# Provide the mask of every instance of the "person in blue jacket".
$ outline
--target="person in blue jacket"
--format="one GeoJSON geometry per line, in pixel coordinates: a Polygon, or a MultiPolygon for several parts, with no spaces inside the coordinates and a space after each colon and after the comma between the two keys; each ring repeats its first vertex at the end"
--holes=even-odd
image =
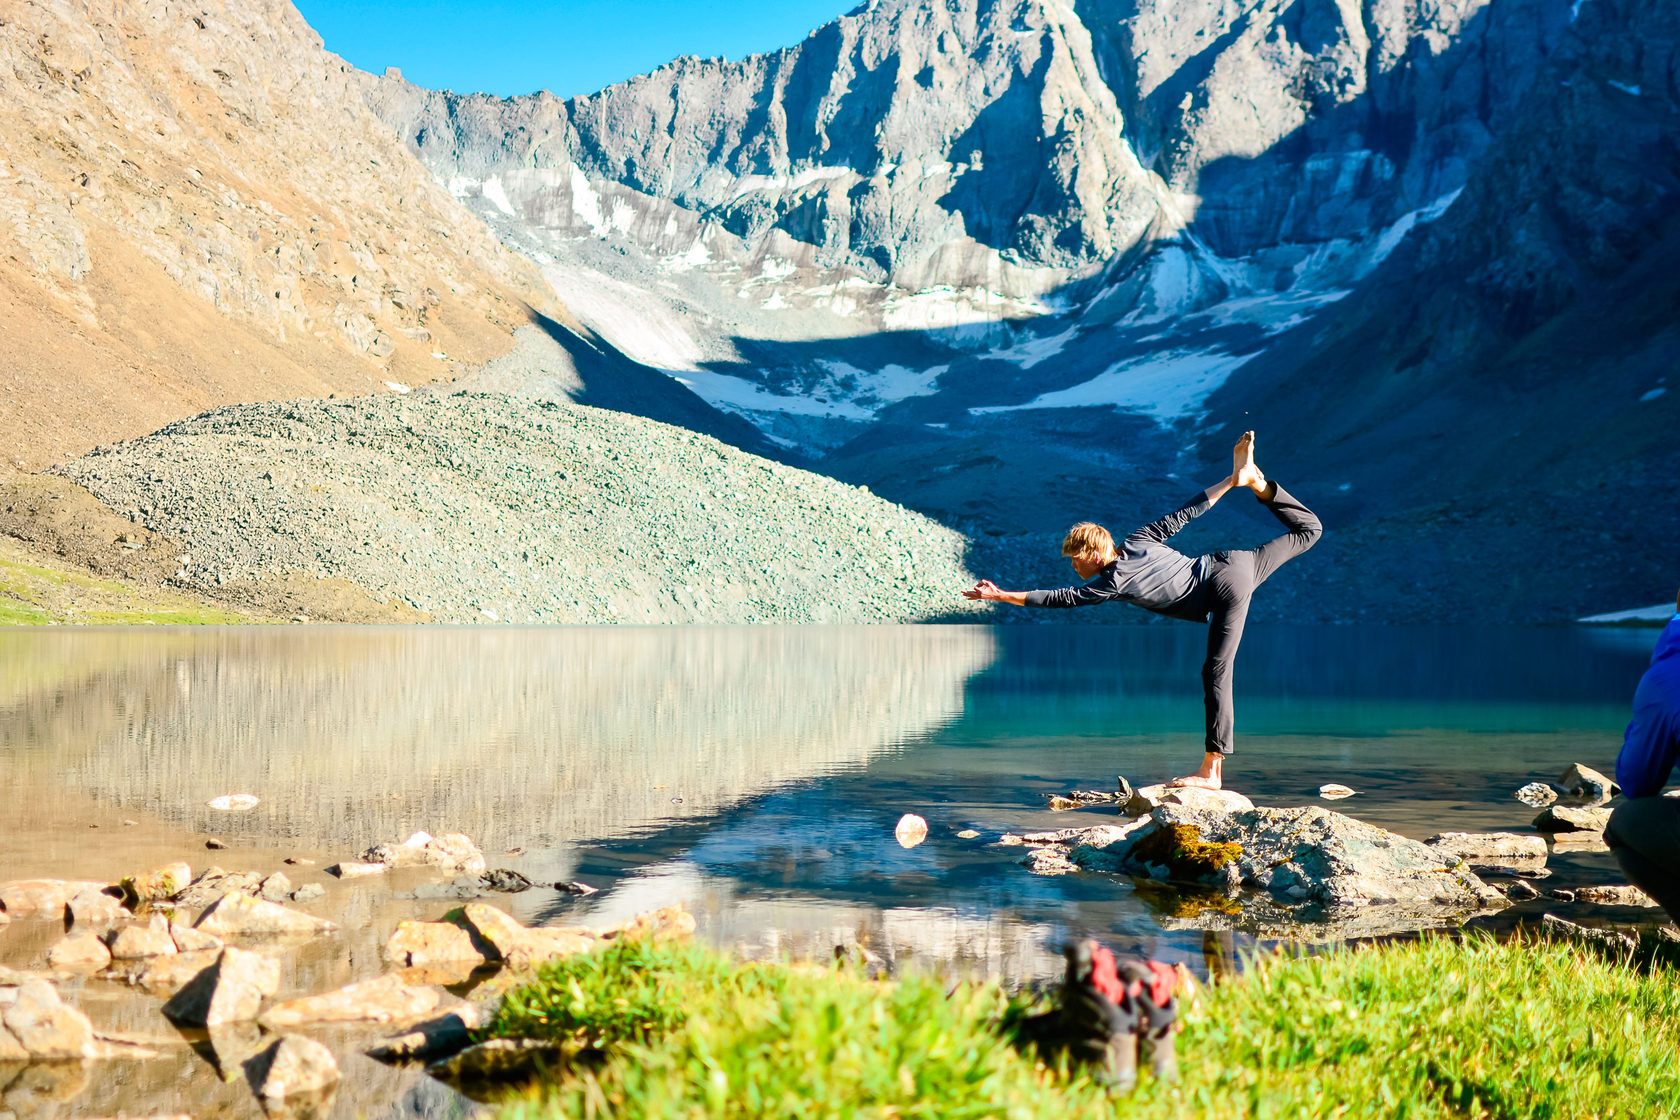
{"type": "Polygon", "coordinates": [[[1680,921],[1680,797],[1660,796],[1680,756],[1680,603],[1677,599],[1677,612],[1661,631],[1650,666],[1637,687],[1633,701],[1633,712],[1617,762],[1616,779],[1627,799],[1612,813],[1604,837],[1629,879],[1655,899],[1673,920],[1680,921]]]}

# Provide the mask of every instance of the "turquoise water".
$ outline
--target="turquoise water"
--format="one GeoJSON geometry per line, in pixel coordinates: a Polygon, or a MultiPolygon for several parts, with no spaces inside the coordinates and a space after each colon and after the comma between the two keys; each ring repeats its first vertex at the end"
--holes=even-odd
{"type": "MultiPolygon", "coordinates": [[[[1134,949],[1191,959],[1241,943],[1173,927],[1130,882],[1094,876],[1036,879],[993,842],[1001,831],[1106,821],[1103,810],[1049,814],[1045,794],[1111,786],[1117,772],[1140,784],[1183,772],[1200,760],[1200,627],[1112,628],[986,627],[585,629],[303,628],[1,632],[0,760],[17,796],[0,826],[0,877],[75,873],[77,860],[96,863],[104,844],[60,828],[66,818],[125,818],[156,839],[214,834],[235,846],[295,845],[343,857],[413,829],[468,832],[501,864],[543,881],[581,878],[602,890],[585,902],[543,889],[510,903],[528,921],[599,919],[681,899],[695,910],[707,935],[750,952],[820,952],[857,938],[886,955],[956,961],[1005,975],[1044,974],[1068,931],[1094,932],[1134,949]],[[909,851],[892,841],[893,823],[906,811],[928,819],[930,839],[909,851]],[[216,814],[205,802],[238,791],[263,798],[250,814],[216,814]]],[[[1612,770],[1629,699],[1654,641],[1654,631],[1252,627],[1237,662],[1238,748],[1227,782],[1264,804],[1308,804],[1325,781],[1360,791],[1335,808],[1416,837],[1451,829],[1525,828],[1533,813],[1510,794],[1577,761],[1612,770]]],[[[1621,879],[1604,852],[1558,854],[1550,885],[1621,879]]]]}

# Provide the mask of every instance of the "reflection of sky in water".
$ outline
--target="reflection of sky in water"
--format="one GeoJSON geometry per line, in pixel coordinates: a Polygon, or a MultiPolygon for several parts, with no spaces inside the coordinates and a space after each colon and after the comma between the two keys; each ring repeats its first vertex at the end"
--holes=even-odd
{"type": "MultiPolygon", "coordinates": [[[[492,852],[516,843],[532,850],[509,864],[545,880],[578,876],[607,889],[586,903],[546,891],[517,898],[524,918],[602,920],[685,899],[712,936],[767,951],[862,935],[891,952],[969,957],[987,969],[1042,974],[1064,932],[1099,932],[1135,949],[1180,956],[1200,952],[1199,934],[1164,931],[1129,883],[1096,876],[1037,879],[1016,864],[1021,850],[989,846],[998,832],[1105,822],[1107,812],[1047,813],[1043,795],[1076,787],[1110,788],[1118,771],[1142,784],[1185,771],[1200,755],[1202,629],[1195,626],[487,630],[359,629],[0,633],[0,754],[9,777],[39,794],[0,824],[9,845],[25,843],[30,811],[51,813],[55,788],[203,829],[208,796],[242,790],[265,797],[258,811],[214,825],[354,847],[416,827],[470,832],[492,852]],[[892,841],[892,824],[906,811],[928,818],[929,841],[908,851],[892,841]]],[[[1576,761],[1611,768],[1631,695],[1655,632],[1253,626],[1237,668],[1239,742],[1232,783],[1264,804],[1307,805],[1322,782],[1343,782],[1361,792],[1337,809],[1417,837],[1449,829],[1525,828],[1531,814],[1509,794],[1576,761]]],[[[1607,856],[1557,857],[1558,878],[1616,879],[1607,856]]]]}

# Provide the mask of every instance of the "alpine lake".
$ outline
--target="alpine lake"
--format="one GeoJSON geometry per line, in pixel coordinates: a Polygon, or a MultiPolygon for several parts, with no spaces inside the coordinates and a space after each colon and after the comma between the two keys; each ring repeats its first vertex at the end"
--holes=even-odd
{"type": "MultiPolygon", "coordinates": [[[[1154,625],[717,628],[40,628],[0,630],[0,878],[118,879],[176,860],[321,884],[325,897],[301,907],[341,927],[286,954],[279,998],[328,990],[381,973],[381,947],[402,919],[434,920],[461,902],[440,892],[451,876],[416,868],[339,882],[323,869],[417,830],[470,835],[490,862],[534,881],[530,890],[482,895],[528,925],[602,925],[680,901],[695,916],[699,937],[752,958],[832,959],[837,946],[864,946],[894,968],[929,968],[1027,983],[1059,976],[1064,939],[1096,935],[1116,950],[1186,964],[1196,973],[1237,967],[1255,940],[1174,920],[1171,896],[1121,876],[1032,876],[1000,834],[1112,821],[1113,805],[1051,813],[1046,795],[1159,781],[1192,768],[1201,758],[1201,627],[1154,625]],[[927,840],[902,848],[893,827],[905,812],[927,819],[927,840]],[[225,794],[255,794],[254,809],[218,812],[207,803],[225,794]]],[[[1512,793],[1577,761],[1611,773],[1634,686],[1649,660],[1655,629],[1312,627],[1252,624],[1237,662],[1238,746],[1226,782],[1264,806],[1315,805],[1326,782],[1358,791],[1331,808],[1419,840],[1441,831],[1526,830],[1535,812],[1512,793]]],[[[261,1102],[204,1040],[175,1031],[150,995],[97,975],[61,978],[58,990],[103,1030],[157,1050],[146,1060],[0,1066],[0,1111],[23,1119],[128,1115],[263,1116],[261,1102]]],[[[360,1052],[386,1028],[309,1031],[335,1051],[344,1076],[327,1112],[336,1117],[467,1116],[482,1107],[413,1066],[384,1066],[360,1052]]],[[[0,928],[0,966],[41,971],[64,923],[21,917],[0,928]]],[[[1594,845],[1555,851],[1546,888],[1625,881],[1608,852],[1594,845]]],[[[1560,905],[1544,896],[1472,923],[1505,932],[1560,905]]],[[[1605,915],[1570,906],[1577,921],[1605,915]]]]}

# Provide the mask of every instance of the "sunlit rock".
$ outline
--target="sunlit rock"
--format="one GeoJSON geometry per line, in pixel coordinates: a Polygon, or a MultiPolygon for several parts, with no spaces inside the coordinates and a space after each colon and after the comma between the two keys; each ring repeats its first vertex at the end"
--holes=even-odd
{"type": "Polygon", "coordinates": [[[215,901],[195,922],[195,929],[218,936],[306,935],[327,932],[338,928],[329,921],[265,900],[237,894],[227,894],[215,901]]]}
{"type": "Polygon", "coordinates": [[[278,991],[281,963],[276,959],[230,946],[223,949],[212,964],[201,971],[164,1004],[163,1014],[180,1025],[206,1027],[255,1019],[264,998],[278,991]]]}
{"type": "Polygon", "coordinates": [[[352,984],[336,991],[287,1001],[268,1008],[259,1018],[261,1025],[276,1030],[312,1023],[341,1022],[391,1023],[415,1019],[435,1010],[440,998],[438,991],[430,986],[411,985],[394,973],[352,984]]]}

